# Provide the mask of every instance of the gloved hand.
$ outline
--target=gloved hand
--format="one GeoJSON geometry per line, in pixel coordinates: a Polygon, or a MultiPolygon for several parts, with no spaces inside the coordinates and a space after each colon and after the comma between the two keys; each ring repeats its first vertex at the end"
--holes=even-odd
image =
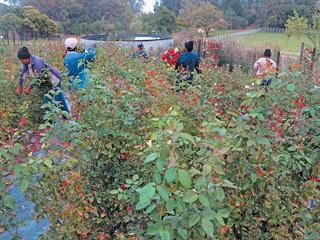
{"type": "Polygon", "coordinates": [[[15,92],[16,92],[17,95],[20,96],[22,95],[22,90],[23,92],[22,85],[19,85],[15,92]]]}
{"type": "Polygon", "coordinates": [[[25,89],[25,92],[28,96],[30,94],[32,87],[30,85],[25,89]]]}

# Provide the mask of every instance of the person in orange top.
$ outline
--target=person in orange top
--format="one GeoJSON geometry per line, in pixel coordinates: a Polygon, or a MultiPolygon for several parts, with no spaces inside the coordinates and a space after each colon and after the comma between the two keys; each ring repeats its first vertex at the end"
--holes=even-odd
{"type": "Polygon", "coordinates": [[[271,51],[270,49],[266,49],[264,53],[264,57],[259,58],[255,63],[253,68],[257,70],[257,76],[260,80],[261,78],[261,86],[264,87],[269,87],[272,82],[273,77],[276,72],[277,66],[277,64],[271,58],[271,51]]]}

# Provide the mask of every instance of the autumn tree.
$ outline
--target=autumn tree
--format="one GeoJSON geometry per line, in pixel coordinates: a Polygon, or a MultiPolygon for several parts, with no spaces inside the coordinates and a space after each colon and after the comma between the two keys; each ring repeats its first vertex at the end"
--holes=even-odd
{"type": "Polygon", "coordinates": [[[211,30],[213,30],[217,28],[227,27],[228,25],[226,21],[224,20],[224,16],[223,12],[219,10],[216,6],[208,2],[204,2],[202,3],[197,5],[193,5],[189,10],[189,8],[183,11],[181,17],[188,27],[198,28],[202,28],[205,32],[206,37],[208,37],[211,30]]]}

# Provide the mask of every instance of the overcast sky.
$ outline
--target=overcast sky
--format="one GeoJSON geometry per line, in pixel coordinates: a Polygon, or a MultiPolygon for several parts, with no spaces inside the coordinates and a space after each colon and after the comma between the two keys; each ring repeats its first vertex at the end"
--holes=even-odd
{"type": "MultiPolygon", "coordinates": [[[[153,7],[156,1],[157,0],[145,0],[145,7],[144,11],[146,12],[150,12],[153,11],[153,7]]],[[[3,1],[5,0],[0,0],[1,3],[5,2],[3,1]]]]}
{"type": "Polygon", "coordinates": [[[145,0],[145,4],[146,2],[145,7],[145,12],[149,12],[153,11],[153,7],[156,1],[157,0],[145,0]]]}

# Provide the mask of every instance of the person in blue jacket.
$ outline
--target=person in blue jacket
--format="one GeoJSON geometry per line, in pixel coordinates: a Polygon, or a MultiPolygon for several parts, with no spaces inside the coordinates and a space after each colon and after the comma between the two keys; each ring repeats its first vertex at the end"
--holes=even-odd
{"type": "Polygon", "coordinates": [[[136,52],[129,56],[132,58],[141,58],[147,60],[149,59],[148,53],[145,51],[144,46],[142,43],[138,45],[138,48],[136,52]]]}
{"type": "Polygon", "coordinates": [[[198,55],[194,52],[193,53],[194,45],[194,41],[190,41],[185,43],[185,47],[183,53],[178,60],[176,66],[176,70],[178,71],[178,75],[176,84],[179,85],[182,83],[186,82],[188,85],[192,85],[193,81],[194,74],[194,70],[196,70],[198,74],[201,74],[201,70],[199,66],[200,64],[200,59],[198,55]]]}
{"type": "Polygon", "coordinates": [[[82,89],[86,88],[89,82],[89,78],[88,73],[86,67],[87,63],[93,61],[95,56],[95,51],[92,47],[87,49],[83,52],[79,52],[77,48],[78,42],[76,38],[69,38],[65,40],[65,42],[66,52],[64,56],[64,64],[68,70],[69,71],[68,75],[71,79],[71,83],[76,82],[76,89],[82,89]]]}

